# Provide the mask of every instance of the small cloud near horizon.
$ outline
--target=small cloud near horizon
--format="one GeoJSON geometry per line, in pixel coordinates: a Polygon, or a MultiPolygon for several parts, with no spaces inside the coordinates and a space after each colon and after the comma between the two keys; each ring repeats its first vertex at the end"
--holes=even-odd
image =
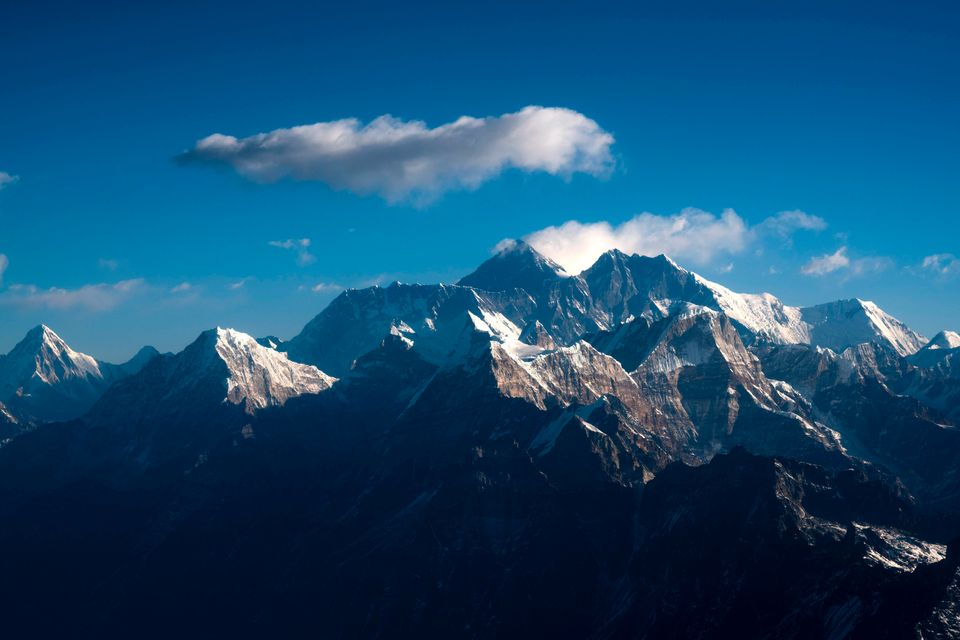
{"type": "Polygon", "coordinates": [[[107,311],[113,309],[122,302],[146,289],[146,282],[142,279],[131,279],[112,283],[103,283],[84,285],[74,289],[55,287],[42,289],[33,285],[12,284],[0,296],[0,305],[7,305],[19,308],[42,308],[58,310],[71,309],[83,309],[89,311],[107,311]]]}

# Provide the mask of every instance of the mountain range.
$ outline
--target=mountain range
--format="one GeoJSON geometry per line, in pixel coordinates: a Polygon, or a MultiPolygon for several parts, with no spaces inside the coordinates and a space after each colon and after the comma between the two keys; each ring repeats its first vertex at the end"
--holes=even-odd
{"type": "Polygon", "coordinates": [[[58,632],[79,626],[110,635],[167,633],[321,635],[325,637],[698,637],[845,638],[960,637],[960,336],[947,330],[928,340],[869,301],[854,299],[793,308],[770,294],[738,294],[669,260],[609,251],[581,274],[570,274],[523,242],[513,242],[454,285],[395,284],[344,291],[289,341],[212,328],[176,355],[145,347],[128,364],[111,365],[74,351],[46,326],[34,328],[0,363],[0,505],[2,558],[0,599],[9,625],[58,632]]]}

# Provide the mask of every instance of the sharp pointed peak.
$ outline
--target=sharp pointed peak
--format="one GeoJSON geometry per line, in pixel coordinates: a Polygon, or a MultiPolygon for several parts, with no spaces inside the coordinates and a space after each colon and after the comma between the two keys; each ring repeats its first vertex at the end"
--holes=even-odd
{"type": "Polygon", "coordinates": [[[39,349],[45,345],[60,348],[69,348],[61,337],[48,326],[44,324],[38,324],[27,332],[22,340],[18,343],[17,347],[26,348],[33,350],[39,349]]]}
{"type": "Polygon", "coordinates": [[[48,335],[57,336],[56,332],[55,332],[48,326],[42,323],[37,325],[32,328],[27,332],[26,336],[41,336],[48,335]]]}

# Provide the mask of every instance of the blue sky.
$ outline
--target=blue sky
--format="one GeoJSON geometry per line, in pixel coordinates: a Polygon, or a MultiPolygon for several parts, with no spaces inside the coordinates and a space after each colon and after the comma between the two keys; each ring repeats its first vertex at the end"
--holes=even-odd
{"type": "Polygon", "coordinates": [[[523,3],[473,3],[441,8],[434,3],[276,3],[242,10],[229,3],[32,3],[5,7],[0,26],[0,87],[0,338],[0,351],[7,351],[31,326],[45,321],[77,348],[106,359],[123,360],[145,343],[177,351],[205,328],[219,324],[253,333],[292,336],[343,287],[401,281],[453,281],[483,260],[503,238],[524,237],[575,219],[585,225],[552,234],[570,244],[572,234],[654,250],[663,224],[684,223],[711,242],[699,246],[687,236],[663,236],[662,244],[678,261],[739,291],[770,291],[793,305],[855,296],[871,299],[927,335],[960,323],[960,244],[955,214],[959,193],[960,10],[952,3],[523,3]],[[403,149],[361,149],[347,178],[315,159],[255,148],[253,159],[279,169],[280,179],[237,169],[248,155],[197,155],[196,142],[216,132],[238,138],[302,125],[358,119],[353,133],[385,113],[402,122],[423,121],[425,133],[412,136],[429,177],[410,193],[392,179],[389,163],[403,149]],[[552,168],[525,140],[504,142],[497,128],[530,104],[568,110],[561,123],[575,150],[568,163],[552,168]],[[492,160],[479,168],[456,140],[438,147],[429,131],[463,116],[491,117],[468,142],[486,144],[492,160]],[[805,211],[807,224],[774,226],[783,211],[805,211]],[[370,178],[364,189],[348,176],[370,178]]]}

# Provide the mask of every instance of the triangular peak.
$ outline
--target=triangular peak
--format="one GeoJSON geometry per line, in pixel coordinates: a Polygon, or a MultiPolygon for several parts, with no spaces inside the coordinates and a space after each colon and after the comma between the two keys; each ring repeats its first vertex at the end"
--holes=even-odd
{"type": "Polygon", "coordinates": [[[544,283],[569,276],[559,264],[540,253],[530,245],[520,240],[512,240],[499,244],[496,254],[484,262],[472,273],[461,279],[458,284],[490,291],[503,291],[517,288],[526,290],[532,294],[541,289],[544,283]]]}

